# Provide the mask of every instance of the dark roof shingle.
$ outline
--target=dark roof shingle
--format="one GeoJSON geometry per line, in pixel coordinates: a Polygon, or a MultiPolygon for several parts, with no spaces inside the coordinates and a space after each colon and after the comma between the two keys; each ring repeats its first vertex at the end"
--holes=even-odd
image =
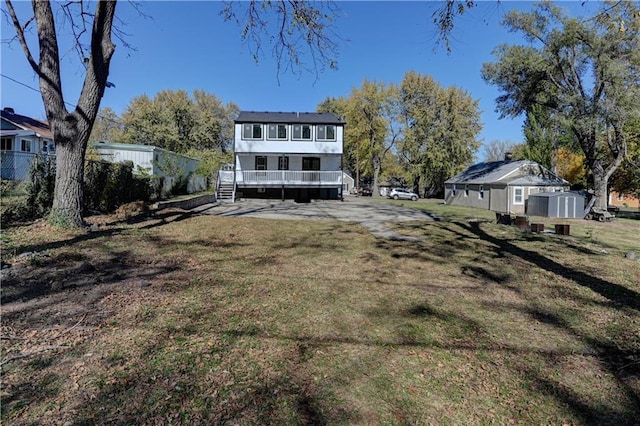
{"type": "Polygon", "coordinates": [[[344,124],[343,120],[332,113],[300,112],[267,112],[241,111],[235,121],[237,123],[273,123],[290,124],[294,123],[309,124],[344,124]]]}
{"type": "Polygon", "coordinates": [[[5,119],[19,127],[23,128],[25,130],[31,130],[40,134],[46,137],[52,137],[52,132],[51,132],[47,123],[33,118],[14,113],[3,108],[0,112],[1,117],[5,119]]]}

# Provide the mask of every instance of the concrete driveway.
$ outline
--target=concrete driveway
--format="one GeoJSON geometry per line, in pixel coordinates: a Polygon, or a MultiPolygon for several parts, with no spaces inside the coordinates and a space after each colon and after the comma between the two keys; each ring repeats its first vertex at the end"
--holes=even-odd
{"type": "Polygon", "coordinates": [[[316,201],[309,203],[296,203],[292,201],[266,200],[246,200],[233,203],[227,203],[207,204],[194,209],[200,213],[231,217],[255,217],[275,219],[298,220],[335,220],[358,223],[362,225],[378,238],[401,240],[419,240],[418,238],[399,235],[390,229],[389,223],[426,220],[432,220],[437,218],[423,211],[385,203],[377,202],[370,199],[348,197],[343,201],[316,201]]]}

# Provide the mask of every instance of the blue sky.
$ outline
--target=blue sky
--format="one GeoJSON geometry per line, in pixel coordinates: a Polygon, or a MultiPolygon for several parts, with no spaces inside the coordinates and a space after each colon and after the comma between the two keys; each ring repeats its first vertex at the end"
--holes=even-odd
{"type": "MultiPolygon", "coordinates": [[[[457,21],[451,42],[451,54],[436,46],[436,30],[431,17],[440,2],[362,1],[337,2],[341,12],[334,28],[340,37],[337,71],[327,70],[317,78],[312,74],[295,75],[285,74],[278,79],[270,48],[266,46],[258,64],[254,61],[248,48],[240,39],[240,30],[233,22],[225,23],[219,12],[222,6],[219,2],[181,2],[167,1],[141,2],[141,9],[146,16],[140,16],[127,1],[118,3],[118,15],[125,24],[120,27],[128,34],[127,41],[136,49],[131,51],[119,45],[113,58],[109,80],[117,86],[107,89],[101,105],[110,107],[121,115],[133,97],[145,94],[151,97],[165,89],[193,91],[199,89],[215,95],[225,102],[234,102],[243,110],[266,111],[315,111],[317,105],[327,97],[348,96],[354,87],[360,87],[365,79],[389,83],[400,83],[405,73],[411,70],[431,76],[443,86],[457,86],[479,101],[484,127],[480,137],[485,144],[495,140],[522,141],[522,119],[500,119],[493,103],[499,92],[480,78],[482,63],[493,61],[492,50],[500,43],[523,44],[521,36],[510,33],[499,25],[503,13],[513,8],[529,10],[531,2],[501,1],[482,1],[457,21]]],[[[11,106],[18,113],[40,118],[45,116],[40,94],[3,76],[0,87],[2,107],[11,106]]],[[[1,68],[3,75],[32,87],[38,87],[38,82],[18,44],[2,45],[1,68]]],[[[67,103],[75,104],[82,85],[83,69],[75,52],[62,45],[63,87],[67,103]]],[[[560,2],[561,6],[569,7],[576,13],[587,12],[586,7],[595,6],[596,1],[582,7],[579,2],[560,2]]],[[[18,16],[28,17],[30,3],[17,2],[18,16]]],[[[2,41],[13,31],[2,18],[2,41]]],[[[484,158],[481,148],[477,158],[484,158]]]]}

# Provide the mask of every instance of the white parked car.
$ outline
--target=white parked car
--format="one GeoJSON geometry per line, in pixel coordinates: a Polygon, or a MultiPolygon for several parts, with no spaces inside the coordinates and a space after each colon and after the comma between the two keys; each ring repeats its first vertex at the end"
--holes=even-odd
{"type": "Polygon", "coordinates": [[[402,199],[416,201],[419,199],[418,195],[406,189],[400,188],[393,188],[388,192],[388,197],[393,199],[396,200],[402,199]]]}

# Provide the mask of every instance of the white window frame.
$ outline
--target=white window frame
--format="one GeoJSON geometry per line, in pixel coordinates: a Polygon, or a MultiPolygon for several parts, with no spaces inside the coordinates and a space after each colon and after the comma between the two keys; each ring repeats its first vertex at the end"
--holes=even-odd
{"type": "Polygon", "coordinates": [[[262,124],[254,123],[242,123],[242,140],[264,140],[264,130],[262,124]],[[260,137],[254,137],[254,130],[258,128],[260,129],[260,137]],[[247,131],[250,131],[249,135],[247,135],[247,131]]]}
{"type": "Polygon", "coordinates": [[[518,187],[513,187],[513,204],[516,205],[524,205],[524,199],[525,201],[524,192],[524,187],[520,186],[516,186],[518,187]],[[519,190],[520,192],[520,201],[518,201],[518,196],[517,194],[519,190]]]}
{"type": "Polygon", "coordinates": [[[2,137],[1,140],[0,145],[0,149],[3,151],[13,151],[13,138],[9,137],[2,137]]]}
{"type": "Polygon", "coordinates": [[[31,152],[32,145],[32,141],[27,139],[21,139],[21,151],[24,152],[31,152]],[[26,150],[25,148],[26,146],[26,150]]]}
{"type": "Polygon", "coordinates": [[[481,185],[479,187],[478,195],[480,200],[484,199],[484,187],[485,186],[481,185]]]}
{"type": "Polygon", "coordinates": [[[292,135],[292,140],[301,141],[309,141],[313,140],[313,126],[312,126],[308,124],[293,124],[292,126],[291,137],[292,135]],[[304,137],[304,131],[305,127],[309,129],[309,137],[307,138],[304,137]],[[300,132],[300,137],[296,137],[296,127],[299,126],[300,132]]]}
{"type": "Polygon", "coordinates": [[[267,140],[288,140],[288,127],[286,124],[269,123],[267,126],[267,140]],[[280,129],[284,129],[284,137],[279,137],[280,129]],[[274,131],[274,136],[271,135],[272,130],[274,131]]]}
{"type": "Polygon", "coordinates": [[[317,126],[316,127],[316,137],[318,141],[336,141],[337,139],[337,133],[336,126],[334,125],[319,125],[317,126]],[[328,131],[330,129],[332,129],[333,135],[333,137],[327,137],[328,131]],[[325,136],[320,136],[323,135],[325,136]]]}

